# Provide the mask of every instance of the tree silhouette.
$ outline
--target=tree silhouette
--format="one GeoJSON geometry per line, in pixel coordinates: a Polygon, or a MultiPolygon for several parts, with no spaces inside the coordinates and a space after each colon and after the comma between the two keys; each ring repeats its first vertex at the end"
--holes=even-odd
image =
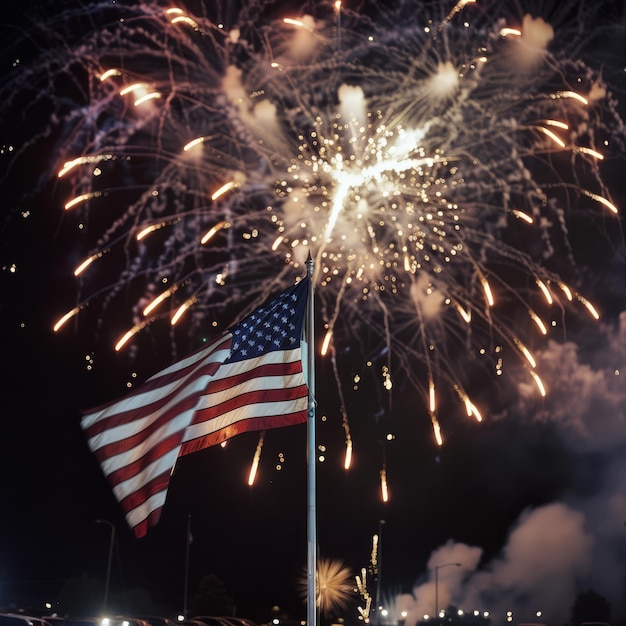
{"type": "Polygon", "coordinates": [[[190,608],[193,615],[202,615],[225,616],[232,615],[234,604],[232,597],[228,594],[224,582],[214,574],[204,575],[200,582],[198,590],[194,596],[190,599],[190,608]]]}

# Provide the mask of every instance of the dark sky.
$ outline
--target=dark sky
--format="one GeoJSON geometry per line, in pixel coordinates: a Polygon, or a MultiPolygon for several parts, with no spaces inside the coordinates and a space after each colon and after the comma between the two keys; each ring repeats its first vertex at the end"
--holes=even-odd
{"type": "MultiPolygon", "coordinates": [[[[135,540],[80,432],[81,411],[121,396],[132,372],[144,379],[170,362],[170,337],[155,330],[134,358],[105,349],[117,311],[86,310],[85,319],[55,335],[51,324],[77,297],[71,271],[82,253],[74,249],[70,220],[62,213],[62,191],[55,182],[50,153],[60,137],[45,132],[51,115],[67,112],[73,102],[31,99],[37,84],[23,88],[12,67],[18,54],[23,67],[36,66],[42,56],[54,76],[52,48],[40,47],[39,27],[49,7],[25,17],[22,5],[11,2],[2,29],[16,46],[3,50],[0,74],[10,77],[0,94],[5,104],[0,109],[0,185],[3,201],[0,320],[4,338],[0,471],[0,606],[22,597],[34,603],[54,596],[68,577],[104,577],[108,547],[108,528],[94,522],[102,518],[115,524],[118,534],[111,588],[145,587],[156,601],[174,612],[182,610],[186,522],[191,514],[193,538],[190,567],[190,591],[206,573],[220,576],[236,603],[238,614],[264,622],[274,604],[305,612],[297,591],[306,561],[306,432],[299,426],[266,434],[256,485],[247,486],[247,472],[259,439],[251,433],[178,462],[160,524],[143,540],[135,540]],[[22,146],[15,160],[12,145],[22,146]]],[[[358,391],[345,395],[355,449],[352,470],[343,471],[343,431],[332,369],[328,359],[318,364],[318,442],[326,447],[325,462],[318,464],[318,537],[320,557],[342,560],[356,573],[369,562],[373,534],[382,526],[382,589],[417,620],[433,597],[433,568],[440,563],[462,562],[460,570],[447,569],[438,592],[465,609],[483,608],[488,597],[496,610],[527,598],[563,597],[558,617],[568,613],[574,592],[591,587],[611,600],[616,618],[626,620],[626,463],[626,271],[623,218],[608,217],[589,225],[575,211],[569,234],[581,244],[576,252],[582,274],[605,314],[599,325],[573,323],[567,339],[545,344],[538,352],[551,395],[541,403],[534,402],[513,368],[506,381],[486,383],[479,393],[492,408],[481,425],[450,412],[445,422],[445,447],[435,446],[427,413],[410,392],[395,389],[391,409],[378,377],[366,375],[358,391]],[[380,503],[379,471],[385,463],[391,496],[387,504],[380,503]]],[[[597,64],[611,62],[605,73],[616,82],[615,97],[624,112],[624,54],[620,12],[606,12],[614,22],[612,33],[591,55],[597,64]]],[[[622,151],[606,164],[606,181],[616,205],[626,207],[622,151]]],[[[348,372],[361,368],[364,361],[345,350],[337,358],[348,372]]],[[[43,87],[71,90],[62,77],[51,85],[35,72],[43,87]]],[[[180,339],[179,353],[195,347],[190,337],[180,339]]],[[[70,49],[78,43],[62,37],[50,41],[70,49]]],[[[75,14],[58,11],[51,27],[75,14]]]]}

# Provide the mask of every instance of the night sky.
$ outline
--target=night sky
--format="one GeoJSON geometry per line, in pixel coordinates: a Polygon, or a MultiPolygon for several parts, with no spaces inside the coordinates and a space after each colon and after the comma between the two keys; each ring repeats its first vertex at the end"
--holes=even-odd
{"type": "MultiPolygon", "coordinates": [[[[361,383],[345,395],[355,451],[351,470],[343,470],[344,433],[331,361],[317,360],[318,444],[325,446],[324,463],[318,463],[318,541],[320,557],[341,560],[356,573],[369,563],[373,535],[381,530],[381,577],[383,597],[416,622],[433,598],[433,571],[436,564],[462,563],[440,572],[439,599],[471,611],[491,601],[495,624],[504,624],[503,609],[510,603],[527,611],[514,622],[533,622],[534,607],[548,611],[548,626],[567,619],[575,592],[592,588],[611,601],[614,620],[626,621],[626,278],[624,152],[615,152],[605,165],[605,179],[622,217],[604,216],[589,223],[575,210],[568,226],[582,283],[603,314],[600,322],[579,318],[569,321],[567,335],[535,348],[550,394],[538,401],[514,364],[499,379],[476,383],[477,397],[491,408],[480,425],[451,409],[452,397],[445,398],[445,446],[436,446],[427,412],[413,390],[397,386],[391,396],[381,386],[380,376],[364,366],[367,356],[346,344],[336,351],[342,371],[362,374],[361,383]],[[390,502],[381,503],[379,473],[384,464],[389,482],[390,502]]],[[[191,515],[192,535],[189,588],[192,593],[203,575],[214,574],[224,581],[240,615],[264,623],[276,604],[303,618],[305,607],[298,588],[306,563],[306,433],[304,425],[266,433],[256,485],[249,487],[246,479],[259,436],[253,432],[178,461],[160,523],[142,540],[135,539],[82,435],[79,418],[84,410],[123,396],[128,381],[139,382],[172,362],[172,336],[156,327],[147,331],[141,350],[115,353],[110,347],[119,327],[120,310],[90,307],[60,333],[52,333],[52,323],[79,299],[72,269],[85,251],[75,249],[75,226],[61,207],[68,191],[55,181],[53,152],[61,137],[45,131],[52,115],[68,112],[71,101],[32,100],[36,82],[23,89],[14,64],[36,67],[42,55],[39,24],[68,21],[77,2],[65,2],[68,13],[42,5],[25,17],[24,5],[11,1],[0,31],[11,44],[1,51],[4,105],[0,108],[0,185],[3,209],[0,254],[0,317],[3,337],[0,477],[0,607],[21,599],[35,607],[55,596],[68,578],[87,576],[104,579],[110,532],[97,519],[115,523],[118,538],[112,572],[111,589],[147,588],[156,604],[174,615],[183,609],[186,524],[191,515]]],[[[619,9],[604,14],[612,34],[590,56],[614,84],[614,98],[626,118],[624,33],[619,9]]],[[[197,346],[201,333],[175,337],[178,357],[197,346]]],[[[55,45],[77,45],[62,34],[55,45]]],[[[53,88],[71,89],[59,78],[53,88]]]]}

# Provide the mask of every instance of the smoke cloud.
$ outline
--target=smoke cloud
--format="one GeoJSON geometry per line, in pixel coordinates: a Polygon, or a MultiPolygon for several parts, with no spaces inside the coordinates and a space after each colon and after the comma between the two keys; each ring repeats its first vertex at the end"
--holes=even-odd
{"type": "Polygon", "coordinates": [[[407,611],[406,625],[410,626],[435,612],[435,567],[439,564],[461,563],[461,567],[447,566],[438,570],[438,605],[440,609],[451,605],[467,611],[488,611],[494,622],[503,623],[508,611],[512,613],[512,624],[540,622],[552,625],[568,623],[572,606],[578,592],[592,589],[610,601],[613,619],[624,618],[626,607],[623,591],[626,585],[626,422],[626,313],[621,313],[617,327],[600,327],[593,338],[582,343],[551,341],[538,355],[538,367],[550,392],[541,405],[536,405],[536,393],[525,383],[519,383],[520,400],[506,416],[543,424],[549,422],[557,426],[561,443],[578,461],[569,486],[556,502],[523,511],[510,530],[505,544],[496,556],[485,563],[483,549],[450,540],[432,552],[427,565],[426,581],[416,585],[412,594],[397,597],[397,610],[407,611]]]}

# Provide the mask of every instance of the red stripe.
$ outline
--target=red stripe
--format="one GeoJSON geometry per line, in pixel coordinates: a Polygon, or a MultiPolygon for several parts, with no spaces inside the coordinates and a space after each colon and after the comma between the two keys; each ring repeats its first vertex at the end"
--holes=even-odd
{"type": "Polygon", "coordinates": [[[303,410],[292,413],[269,417],[259,417],[241,420],[205,436],[183,443],[179,456],[190,454],[221,443],[230,438],[243,433],[288,426],[299,424],[306,422],[307,416],[307,410],[303,410]]]}

